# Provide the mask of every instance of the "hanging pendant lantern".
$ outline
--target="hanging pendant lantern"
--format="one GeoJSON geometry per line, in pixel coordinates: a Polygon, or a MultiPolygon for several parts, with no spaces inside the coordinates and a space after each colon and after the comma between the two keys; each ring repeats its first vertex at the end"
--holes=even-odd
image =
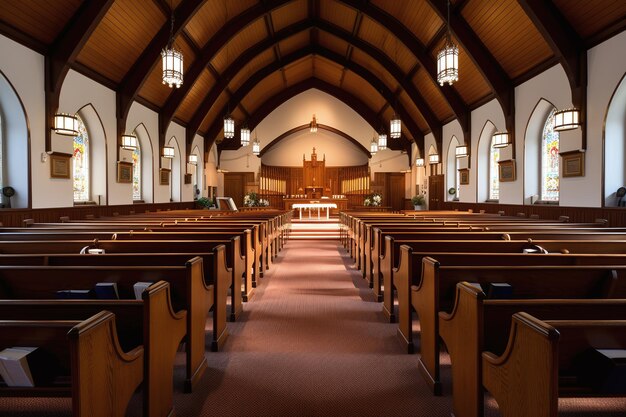
{"type": "Polygon", "coordinates": [[[370,145],[370,153],[372,156],[376,154],[378,151],[378,143],[377,143],[375,138],[373,138],[370,145]]]}
{"type": "Polygon", "coordinates": [[[241,145],[244,146],[248,146],[250,142],[250,129],[247,127],[242,127],[240,130],[240,137],[241,145]]]}
{"type": "Polygon", "coordinates": [[[174,38],[173,34],[174,26],[174,15],[172,10],[170,33],[168,44],[161,52],[162,58],[162,78],[163,84],[167,84],[171,88],[175,85],[178,89],[183,84],[183,56],[182,52],[174,47],[174,38]]]}
{"type": "Polygon", "coordinates": [[[234,121],[229,114],[224,118],[224,136],[225,138],[230,139],[234,137],[235,131],[235,126],[234,121]]]}
{"type": "Polygon", "coordinates": [[[390,137],[396,139],[400,138],[401,136],[401,122],[400,118],[396,115],[394,113],[394,115],[390,122],[390,137]]]}
{"type": "Polygon", "coordinates": [[[450,1],[448,0],[447,5],[448,9],[446,42],[444,47],[437,55],[437,80],[442,87],[446,83],[451,85],[458,80],[459,72],[459,51],[457,46],[451,41],[450,22],[450,1]]]}
{"type": "Polygon", "coordinates": [[[383,128],[381,130],[378,135],[378,150],[381,151],[387,149],[387,135],[383,128]]]}

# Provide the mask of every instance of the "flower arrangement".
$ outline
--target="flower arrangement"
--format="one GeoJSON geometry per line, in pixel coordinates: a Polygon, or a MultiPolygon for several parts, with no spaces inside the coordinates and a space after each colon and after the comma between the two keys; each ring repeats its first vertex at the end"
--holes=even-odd
{"type": "Polygon", "coordinates": [[[245,207],[255,207],[259,205],[259,198],[256,192],[248,192],[244,197],[244,203],[243,203],[245,207]]]}
{"type": "Polygon", "coordinates": [[[258,194],[254,192],[248,192],[244,197],[244,206],[247,207],[266,207],[270,205],[269,201],[265,199],[260,198],[258,194]]]}
{"type": "Polygon", "coordinates": [[[376,193],[371,193],[365,198],[364,202],[364,206],[380,206],[382,203],[382,197],[380,194],[376,193]]]}

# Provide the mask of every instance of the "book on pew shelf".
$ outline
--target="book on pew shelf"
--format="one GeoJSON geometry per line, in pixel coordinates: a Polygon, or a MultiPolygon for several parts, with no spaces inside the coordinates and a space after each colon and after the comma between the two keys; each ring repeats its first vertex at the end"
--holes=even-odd
{"type": "Polygon", "coordinates": [[[101,282],[96,284],[94,290],[96,298],[101,299],[119,299],[119,295],[116,282],[101,282]]]}
{"type": "Polygon", "coordinates": [[[142,300],[142,294],[147,288],[153,284],[153,282],[136,282],[133,286],[135,297],[138,300],[142,300]]]}
{"type": "Polygon", "coordinates": [[[596,349],[590,348],[576,357],[573,361],[573,366],[576,371],[579,382],[590,387],[598,393],[611,395],[618,394],[622,395],[626,394],[626,349],[596,349]]]}
{"type": "Polygon", "coordinates": [[[513,288],[510,284],[506,283],[487,283],[487,289],[486,294],[488,299],[505,299],[513,297],[513,288]]]}
{"type": "Polygon", "coordinates": [[[93,291],[88,289],[71,289],[69,290],[60,290],[56,292],[58,299],[90,299],[94,298],[93,295],[93,291]]]}
{"type": "Polygon", "coordinates": [[[11,347],[0,351],[0,372],[7,386],[16,387],[34,387],[35,385],[33,377],[29,365],[28,356],[34,352],[38,348],[34,347],[11,347]]]}

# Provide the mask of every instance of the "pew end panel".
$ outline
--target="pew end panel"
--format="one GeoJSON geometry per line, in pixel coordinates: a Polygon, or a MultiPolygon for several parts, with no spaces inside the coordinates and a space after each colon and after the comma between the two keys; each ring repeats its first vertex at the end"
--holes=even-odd
{"type": "MultiPolygon", "coordinates": [[[[400,262],[398,268],[394,272],[394,277],[398,298],[398,315],[397,319],[398,325],[397,336],[405,350],[410,354],[414,353],[414,346],[412,332],[411,312],[412,308],[410,302],[410,285],[412,270],[412,266],[409,261],[412,255],[412,248],[403,244],[400,248],[400,262]]],[[[388,296],[393,292],[385,292],[385,296],[383,309],[389,311],[389,315],[395,311],[393,303],[393,298],[388,296]]]]}
{"type": "Polygon", "coordinates": [[[144,359],[144,350],[141,345],[126,353],[122,351],[118,341],[114,315],[108,311],[103,311],[75,326],[67,333],[70,341],[70,355],[73,371],[71,375],[72,385],[72,406],[74,416],[89,417],[107,416],[116,417],[125,417],[128,404],[134,392],[143,379],[144,359]]]}
{"type": "Polygon", "coordinates": [[[504,417],[524,417],[530,415],[540,417],[556,417],[558,406],[558,350],[559,332],[552,326],[545,323],[526,313],[521,312],[515,314],[512,319],[512,325],[507,346],[504,353],[499,357],[489,352],[482,352],[482,382],[484,386],[495,398],[504,417]],[[520,386],[517,381],[525,381],[520,386]]]}
{"type": "Polygon", "coordinates": [[[440,263],[434,259],[429,257],[424,257],[422,261],[422,278],[419,284],[415,286],[411,286],[411,305],[417,312],[420,322],[420,351],[419,368],[427,383],[435,395],[441,395],[441,386],[439,365],[440,361],[439,334],[439,321],[437,315],[439,311],[439,290],[438,279],[440,263]]]}
{"type": "Polygon", "coordinates": [[[144,321],[144,342],[151,347],[147,352],[144,370],[144,409],[148,416],[162,416],[167,417],[173,413],[173,371],[176,353],[181,342],[187,333],[187,310],[175,312],[170,303],[171,296],[169,283],[162,280],[148,287],[143,293],[142,297],[145,305],[144,314],[147,316],[144,321]],[[168,305],[167,309],[158,307],[168,305]]]}
{"type": "Polygon", "coordinates": [[[215,352],[222,348],[228,336],[226,324],[226,316],[228,291],[232,281],[233,269],[227,267],[226,256],[226,245],[219,245],[213,249],[215,261],[213,264],[213,274],[215,278],[215,289],[216,295],[213,316],[213,333],[211,345],[211,350],[215,352]]]}

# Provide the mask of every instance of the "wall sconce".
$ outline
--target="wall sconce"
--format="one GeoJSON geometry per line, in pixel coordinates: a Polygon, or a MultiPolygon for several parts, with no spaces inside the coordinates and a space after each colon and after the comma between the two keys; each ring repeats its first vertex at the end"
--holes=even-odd
{"type": "Polygon", "coordinates": [[[162,149],[162,157],[171,159],[174,158],[175,154],[175,150],[174,147],[168,146],[164,146],[162,149]]]}
{"type": "Polygon", "coordinates": [[[432,164],[437,164],[440,162],[439,155],[437,154],[430,154],[429,157],[429,163],[432,164]]]}
{"type": "Polygon", "coordinates": [[[566,109],[555,112],[554,117],[554,131],[562,131],[574,129],[580,126],[579,114],[579,110],[574,108],[566,109]]]}
{"type": "Polygon", "coordinates": [[[415,166],[418,167],[424,167],[425,163],[425,162],[424,158],[416,158],[415,162],[415,166]]]}
{"type": "Polygon", "coordinates": [[[134,151],[137,147],[137,140],[136,136],[132,135],[126,135],[126,134],[121,136],[121,145],[122,149],[124,149],[134,151]]]}
{"type": "Polygon", "coordinates": [[[502,148],[506,147],[511,144],[508,132],[497,132],[493,134],[492,146],[495,148],[502,148]]]}
{"type": "Polygon", "coordinates": [[[455,152],[455,154],[456,158],[467,157],[468,155],[468,147],[465,145],[461,145],[463,146],[457,146],[455,152]]]}
{"type": "Polygon", "coordinates": [[[54,117],[54,132],[60,135],[69,136],[76,136],[79,134],[78,127],[78,118],[74,115],[63,113],[57,113],[54,117]]]}
{"type": "Polygon", "coordinates": [[[310,132],[312,133],[316,133],[318,129],[318,125],[317,124],[315,114],[313,114],[312,121],[311,121],[309,126],[310,128],[310,132]]]}
{"type": "Polygon", "coordinates": [[[188,163],[192,164],[197,165],[198,161],[198,155],[196,154],[190,154],[188,158],[188,163]]]}

